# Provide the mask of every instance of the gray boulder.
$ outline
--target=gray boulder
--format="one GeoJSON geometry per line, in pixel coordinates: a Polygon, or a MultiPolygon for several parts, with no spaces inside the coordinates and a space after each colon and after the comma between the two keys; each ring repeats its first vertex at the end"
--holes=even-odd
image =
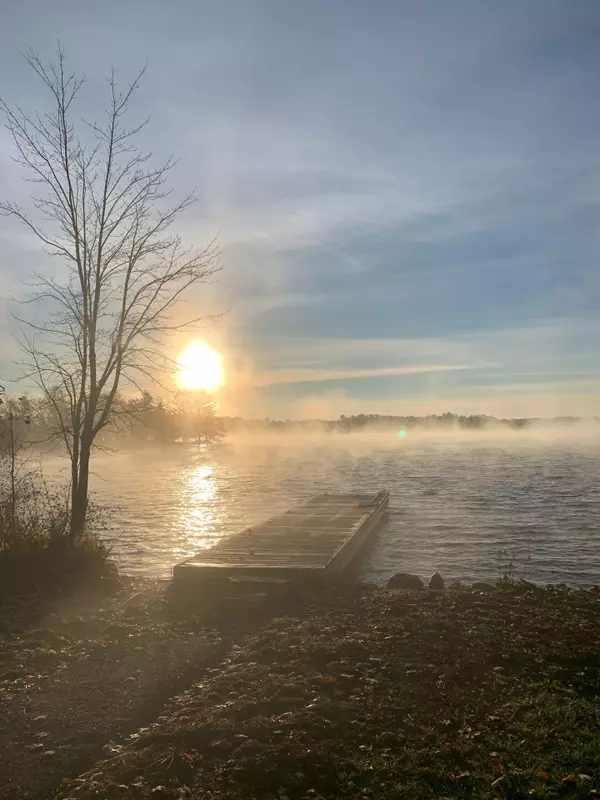
{"type": "Polygon", "coordinates": [[[490,583],[484,582],[476,582],[472,584],[471,589],[474,591],[491,593],[492,592],[496,592],[496,587],[490,583]]]}
{"type": "Polygon", "coordinates": [[[441,575],[436,571],[432,576],[429,582],[429,589],[432,591],[443,591],[445,587],[445,582],[441,575]]]}
{"type": "Polygon", "coordinates": [[[420,577],[409,573],[395,573],[388,581],[386,585],[386,589],[393,589],[416,590],[422,589],[424,585],[420,577]]]}

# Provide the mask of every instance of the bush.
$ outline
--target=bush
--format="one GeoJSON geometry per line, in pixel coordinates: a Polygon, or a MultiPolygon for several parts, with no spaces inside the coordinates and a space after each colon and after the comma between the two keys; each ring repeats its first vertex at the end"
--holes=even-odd
{"type": "Polygon", "coordinates": [[[110,552],[96,535],[102,518],[97,509],[92,509],[89,526],[85,535],[73,538],[69,532],[70,511],[68,486],[61,489],[48,487],[40,470],[30,468],[26,459],[19,460],[11,451],[0,452],[0,582],[4,590],[25,589],[44,583],[70,583],[93,580],[114,573],[115,569],[109,559],[110,552]]]}
{"type": "Polygon", "coordinates": [[[6,468],[7,457],[0,457],[0,551],[30,552],[42,549],[58,543],[64,538],[68,530],[68,506],[67,499],[62,492],[49,490],[38,473],[21,469],[15,481],[10,479],[10,470],[6,468]]]}

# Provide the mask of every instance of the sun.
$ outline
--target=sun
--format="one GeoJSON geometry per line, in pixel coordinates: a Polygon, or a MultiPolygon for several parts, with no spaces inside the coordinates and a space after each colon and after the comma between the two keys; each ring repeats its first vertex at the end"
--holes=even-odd
{"type": "Polygon", "coordinates": [[[219,353],[201,341],[196,341],[189,344],[179,357],[177,361],[178,367],[178,383],[181,388],[187,391],[199,389],[206,390],[212,390],[218,388],[223,382],[223,375],[222,360],[219,353]]]}

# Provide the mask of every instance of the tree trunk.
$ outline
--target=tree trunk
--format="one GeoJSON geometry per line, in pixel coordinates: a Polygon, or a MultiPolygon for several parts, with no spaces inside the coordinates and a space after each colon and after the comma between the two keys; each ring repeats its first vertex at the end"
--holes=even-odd
{"type": "Polygon", "coordinates": [[[77,483],[72,492],[72,502],[71,513],[70,534],[72,538],[80,536],[84,533],[88,503],[89,466],[91,450],[91,444],[82,441],[80,455],[78,475],[77,483]]]}
{"type": "Polygon", "coordinates": [[[10,498],[11,506],[10,512],[11,516],[10,522],[12,542],[16,544],[17,522],[16,517],[16,455],[14,433],[14,418],[11,410],[9,416],[10,456],[10,470],[11,492],[10,498]]]}

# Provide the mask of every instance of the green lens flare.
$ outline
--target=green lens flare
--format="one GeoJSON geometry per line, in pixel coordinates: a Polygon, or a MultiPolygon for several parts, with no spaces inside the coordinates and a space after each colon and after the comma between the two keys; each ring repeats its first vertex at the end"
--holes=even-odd
{"type": "Polygon", "coordinates": [[[398,435],[401,439],[402,438],[406,437],[406,431],[402,430],[401,429],[398,433],[398,435]]]}

